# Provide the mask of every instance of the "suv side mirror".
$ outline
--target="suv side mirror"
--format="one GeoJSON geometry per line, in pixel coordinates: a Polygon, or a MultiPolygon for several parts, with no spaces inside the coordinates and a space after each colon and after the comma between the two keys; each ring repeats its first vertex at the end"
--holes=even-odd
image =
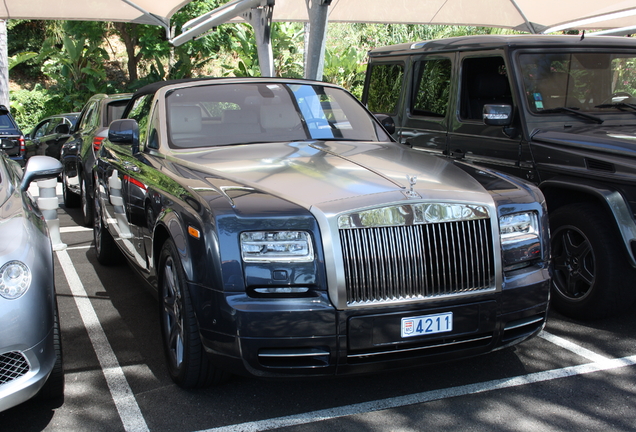
{"type": "Polygon", "coordinates": [[[509,126],[512,122],[512,105],[504,105],[486,104],[483,108],[483,120],[486,125],[493,126],[509,126]]]}
{"type": "Polygon", "coordinates": [[[109,125],[108,138],[110,142],[121,145],[130,145],[135,148],[139,148],[139,127],[137,121],[132,119],[122,119],[118,120],[115,120],[109,125]]]}
{"type": "Polygon", "coordinates": [[[63,123],[56,126],[54,132],[58,134],[66,135],[70,134],[70,128],[68,124],[63,123]]]}
{"type": "Polygon", "coordinates": [[[394,134],[396,130],[395,123],[393,119],[390,115],[384,114],[373,114],[376,118],[382,125],[389,134],[392,135],[394,134]]]}

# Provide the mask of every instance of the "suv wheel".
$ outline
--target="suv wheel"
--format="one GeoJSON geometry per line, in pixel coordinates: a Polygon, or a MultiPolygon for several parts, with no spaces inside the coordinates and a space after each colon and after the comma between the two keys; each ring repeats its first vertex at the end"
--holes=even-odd
{"type": "Polygon", "coordinates": [[[80,188],[81,206],[83,218],[83,225],[87,227],[91,227],[93,223],[93,209],[94,207],[89,195],[88,196],[86,181],[83,175],[80,179],[80,188]]]}
{"type": "Polygon", "coordinates": [[[67,182],[67,176],[62,172],[62,186],[63,200],[65,207],[70,208],[74,208],[79,206],[80,202],[80,197],[76,194],[72,192],[68,189],[67,182]]]}
{"type": "Polygon", "coordinates": [[[624,311],[630,307],[636,297],[636,289],[629,283],[633,278],[634,271],[627,261],[621,240],[612,223],[604,212],[593,204],[582,203],[559,208],[550,215],[552,256],[554,267],[552,287],[553,291],[552,303],[556,310],[567,316],[578,319],[589,319],[602,318],[624,311]]]}
{"type": "Polygon", "coordinates": [[[94,198],[94,216],[93,231],[96,255],[99,263],[103,265],[111,265],[118,264],[121,260],[122,256],[112,236],[108,231],[107,227],[103,226],[103,221],[101,207],[98,201],[98,191],[95,189],[94,198]]]}

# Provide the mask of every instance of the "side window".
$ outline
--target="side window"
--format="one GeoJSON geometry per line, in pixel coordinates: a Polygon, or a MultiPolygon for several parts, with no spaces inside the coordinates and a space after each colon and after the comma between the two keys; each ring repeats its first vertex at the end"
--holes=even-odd
{"type": "Polygon", "coordinates": [[[393,115],[397,113],[397,104],[399,99],[404,73],[404,64],[376,64],[371,66],[367,99],[367,106],[370,111],[374,113],[381,113],[393,115]]]}
{"type": "Polygon", "coordinates": [[[148,135],[148,131],[150,111],[151,104],[153,99],[153,95],[144,95],[135,100],[126,118],[128,118],[136,120],[139,126],[139,135],[140,145],[143,147],[146,142],[146,139],[148,135]]]}
{"type": "Polygon", "coordinates": [[[46,129],[45,135],[55,134],[55,128],[62,122],[62,118],[53,118],[49,123],[46,129]]]}
{"type": "Polygon", "coordinates": [[[34,138],[39,138],[45,135],[45,133],[50,122],[51,121],[46,121],[37,127],[37,128],[33,135],[34,138]]]}
{"type": "Polygon", "coordinates": [[[149,134],[148,137],[148,142],[147,147],[153,149],[159,149],[159,132],[160,126],[159,128],[160,121],[158,113],[157,104],[155,104],[152,114],[149,134]]]}
{"type": "Polygon", "coordinates": [[[441,58],[437,59],[428,59],[415,63],[416,79],[414,88],[415,93],[412,98],[413,104],[411,111],[413,115],[441,117],[445,117],[449,106],[452,64],[450,59],[446,58],[441,58]]]}
{"type": "Polygon", "coordinates": [[[86,108],[81,118],[78,130],[84,130],[89,128],[91,124],[91,120],[94,114],[95,110],[95,103],[93,102],[86,108]]]}
{"type": "Polygon", "coordinates": [[[475,120],[482,121],[483,115],[483,108],[485,104],[498,104],[513,105],[512,95],[504,59],[498,56],[493,56],[489,57],[471,57],[465,58],[462,64],[462,68],[460,114],[460,118],[464,120],[475,120]]]}

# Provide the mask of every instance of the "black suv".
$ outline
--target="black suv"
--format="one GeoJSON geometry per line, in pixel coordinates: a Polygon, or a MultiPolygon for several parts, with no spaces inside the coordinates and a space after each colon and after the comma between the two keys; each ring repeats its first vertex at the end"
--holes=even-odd
{"type": "Polygon", "coordinates": [[[0,104],[0,148],[12,159],[18,162],[20,165],[24,167],[28,158],[34,155],[37,149],[35,145],[31,146],[27,146],[24,136],[6,106],[0,104]]]}
{"type": "Polygon", "coordinates": [[[553,266],[553,305],[564,314],[577,318],[603,317],[627,309],[636,299],[636,163],[636,39],[615,37],[542,36],[471,36],[404,44],[374,49],[369,54],[369,65],[362,100],[400,143],[425,152],[502,171],[538,184],[545,195],[550,213],[553,266]]]}
{"type": "Polygon", "coordinates": [[[63,164],[62,180],[63,186],[63,196],[65,207],[75,207],[81,205],[83,226],[92,226],[93,220],[93,185],[91,173],[95,159],[95,153],[100,147],[108,132],[108,126],[112,121],[120,118],[132,95],[131,93],[110,95],[104,94],[96,94],[89,99],[84,106],[70,138],[61,148],[61,160],[63,164]]]}

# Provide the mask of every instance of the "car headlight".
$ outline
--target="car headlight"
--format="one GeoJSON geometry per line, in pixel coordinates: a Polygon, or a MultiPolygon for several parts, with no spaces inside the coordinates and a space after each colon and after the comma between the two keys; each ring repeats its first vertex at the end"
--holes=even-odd
{"type": "Polygon", "coordinates": [[[541,243],[540,239],[538,217],[536,212],[522,212],[499,217],[500,232],[505,270],[510,270],[524,266],[527,262],[541,257],[541,243]]]}
{"type": "Polygon", "coordinates": [[[10,300],[16,299],[22,296],[27,291],[30,286],[32,277],[30,269],[23,263],[19,261],[9,261],[0,268],[0,296],[10,300]]]}
{"type": "Polygon", "coordinates": [[[314,260],[314,254],[310,233],[302,231],[257,231],[255,232],[243,232],[240,237],[241,251],[242,257],[245,262],[270,262],[274,261],[283,262],[310,262],[314,260]]]}

